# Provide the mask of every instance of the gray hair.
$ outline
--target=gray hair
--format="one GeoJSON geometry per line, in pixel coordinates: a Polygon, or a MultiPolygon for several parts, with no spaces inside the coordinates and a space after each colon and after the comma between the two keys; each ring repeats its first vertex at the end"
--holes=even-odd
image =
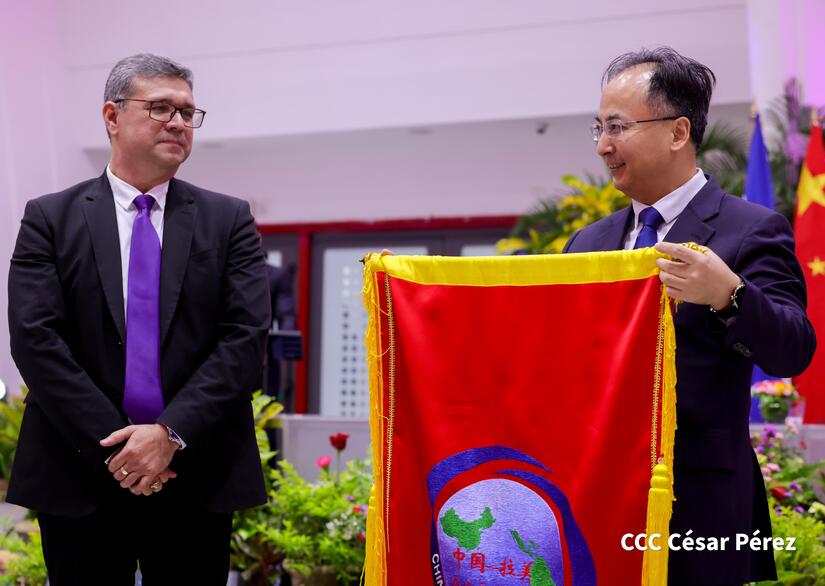
{"type": "Polygon", "coordinates": [[[135,78],[145,78],[172,77],[184,80],[193,89],[193,74],[191,70],[168,58],[151,54],[143,53],[121,59],[112,69],[106,82],[104,93],[104,101],[113,101],[130,96],[132,83],[135,78]]]}

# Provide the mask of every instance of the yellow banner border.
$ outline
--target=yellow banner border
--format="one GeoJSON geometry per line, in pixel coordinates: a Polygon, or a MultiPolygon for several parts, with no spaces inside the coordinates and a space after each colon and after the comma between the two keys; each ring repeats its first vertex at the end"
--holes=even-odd
{"type": "Polygon", "coordinates": [[[424,285],[485,286],[527,286],[565,284],[580,284],[644,279],[659,274],[655,259],[668,257],[652,248],[643,249],[554,255],[530,255],[506,257],[454,257],[368,254],[365,258],[366,273],[384,272],[393,277],[424,285]],[[552,265],[552,271],[548,270],[548,265],[552,265]]]}

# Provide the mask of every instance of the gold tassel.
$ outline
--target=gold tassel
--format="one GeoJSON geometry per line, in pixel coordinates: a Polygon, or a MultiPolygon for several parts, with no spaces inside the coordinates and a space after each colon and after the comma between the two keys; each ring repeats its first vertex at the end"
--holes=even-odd
{"type": "Polygon", "coordinates": [[[368,586],[386,586],[386,542],[385,529],[384,454],[385,420],[383,410],[383,383],[382,360],[380,340],[380,292],[376,286],[377,273],[384,270],[382,259],[378,254],[370,254],[365,257],[363,300],[368,316],[368,324],[365,340],[370,387],[370,425],[374,482],[371,492],[367,515],[366,550],[365,567],[361,577],[368,586]]]}
{"type": "Polygon", "coordinates": [[[658,533],[660,550],[656,551],[649,549],[644,551],[642,574],[642,586],[663,586],[667,585],[669,524],[672,512],[672,503],[674,499],[673,484],[673,458],[676,424],[676,404],[675,329],[670,302],[664,287],[662,287],[661,312],[662,375],[661,388],[662,413],[661,424],[661,459],[653,468],[649,493],[646,526],[646,533],[649,537],[658,533]]]}
{"type": "Polygon", "coordinates": [[[646,530],[648,537],[659,534],[658,545],[661,549],[657,551],[648,548],[644,552],[642,576],[642,586],[663,586],[667,585],[668,557],[667,543],[669,536],[669,524],[672,508],[672,500],[673,494],[670,470],[663,464],[658,464],[654,467],[651,482],[651,487],[649,491],[646,530]]]}

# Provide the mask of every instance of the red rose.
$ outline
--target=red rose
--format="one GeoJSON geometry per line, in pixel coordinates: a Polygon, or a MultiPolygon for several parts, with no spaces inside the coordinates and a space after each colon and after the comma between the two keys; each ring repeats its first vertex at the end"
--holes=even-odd
{"type": "Polygon", "coordinates": [[[769,489],[775,498],[781,501],[792,495],[784,486],[776,486],[769,489]]]}
{"type": "Polygon", "coordinates": [[[334,448],[340,452],[347,448],[346,446],[349,435],[344,433],[339,433],[336,434],[329,437],[329,441],[334,448]]]}

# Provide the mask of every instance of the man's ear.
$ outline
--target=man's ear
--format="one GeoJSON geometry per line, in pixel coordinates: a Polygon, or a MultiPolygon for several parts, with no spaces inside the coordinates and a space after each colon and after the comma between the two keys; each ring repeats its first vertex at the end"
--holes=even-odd
{"type": "Polygon", "coordinates": [[[117,104],[110,101],[108,101],[103,104],[102,115],[107,132],[111,138],[111,136],[117,133],[117,129],[118,117],[120,110],[117,104]]]}
{"type": "Polygon", "coordinates": [[[671,145],[671,151],[678,151],[685,147],[690,141],[691,125],[690,120],[686,117],[683,116],[676,119],[673,123],[672,131],[673,135],[671,145]]]}

